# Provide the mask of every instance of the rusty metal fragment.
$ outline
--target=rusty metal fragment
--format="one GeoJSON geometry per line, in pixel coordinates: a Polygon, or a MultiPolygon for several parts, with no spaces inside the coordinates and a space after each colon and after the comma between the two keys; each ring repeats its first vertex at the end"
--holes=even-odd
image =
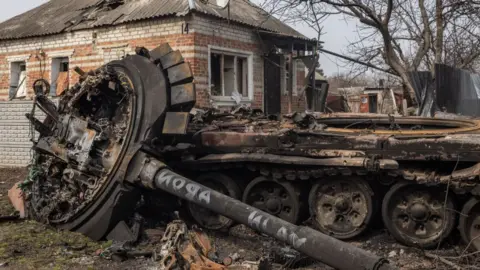
{"type": "Polygon", "coordinates": [[[195,90],[195,86],[192,82],[188,84],[180,85],[172,87],[171,92],[171,106],[174,108],[187,105],[189,106],[193,106],[195,104],[196,94],[195,90]]]}
{"type": "Polygon", "coordinates": [[[20,187],[21,183],[22,182],[17,182],[8,192],[8,197],[15,210],[19,212],[19,217],[21,218],[25,218],[25,207],[24,196],[22,191],[20,187]]]}
{"type": "Polygon", "coordinates": [[[164,43],[149,52],[149,56],[156,62],[160,62],[161,57],[162,57],[172,52],[172,49],[168,43],[164,43]]]}
{"type": "Polygon", "coordinates": [[[174,66],[169,69],[168,70],[168,75],[171,85],[175,85],[183,83],[188,83],[192,81],[193,77],[191,69],[189,64],[187,63],[184,63],[174,66]]]}
{"type": "Polygon", "coordinates": [[[166,115],[165,122],[163,128],[163,133],[166,134],[185,134],[188,125],[189,117],[189,113],[177,112],[168,112],[166,115]]]}
{"type": "Polygon", "coordinates": [[[162,66],[163,69],[167,69],[174,66],[184,62],[184,60],[181,53],[177,50],[178,51],[174,51],[162,56],[160,59],[162,66]]]}
{"type": "Polygon", "coordinates": [[[169,223],[161,240],[159,254],[162,259],[159,262],[161,269],[183,269],[206,270],[220,270],[227,268],[223,265],[216,263],[208,258],[214,251],[209,239],[206,234],[198,230],[189,230],[184,222],[180,220],[175,220],[169,223]]]}

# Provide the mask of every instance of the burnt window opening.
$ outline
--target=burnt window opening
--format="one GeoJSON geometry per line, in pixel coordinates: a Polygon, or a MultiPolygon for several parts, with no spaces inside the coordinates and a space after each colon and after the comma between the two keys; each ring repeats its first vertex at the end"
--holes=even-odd
{"type": "Polygon", "coordinates": [[[223,55],[219,54],[212,53],[210,57],[211,69],[211,75],[210,73],[211,81],[210,79],[211,94],[214,96],[221,96],[223,92],[221,76],[221,66],[222,56],[223,55]]]}
{"type": "Polygon", "coordinates": [[[27,80],[26,63],[25,61],[22,61],[18,62],[12,62],[10,66],[10,98],[16,98],[25,97],[27,93],[27,86],[26,88],[27,80]]]}
{"type": "Polygon", "coordinates": [[[69,86],[69,57],[61,57],[52,59],[51,74],[51,83],[50,96],[57,96],[63,93],[69,86]]]}
{"type": "Polygon", "coordinates": [[[237,57],[237,62],[236,60],[237,68],[237,79],[236,77],[237,84],[237,88],[238,92],[242,94],[242,96],[248,96],[248,59],[245,57],[237,57]]]}
{"type": "Polygon", "coordinates": [[[210,69],[209,67],[210,75],[210,89],[212,96],[223,97],[231,97],[239,94],[243,97],[249,97],[249,81],[251,77],[249,64],[250,58],[246,55],[229,52],[222,52],[212,51],[210,54],[210,69]]]}
{"type": "Polygon", "coordinates": [[[60,72],[68,72],[69,70],[69,64],[68,59],[67,61],[61,62],[60,67],[60,72]]]}
{"type": "Polygon", "coordinates": [[[224,77],[223,86],[223,96],[232,96],[232,95],[235,90],[235,57],[230,55],[223,55],[224,64],[223,71],[223,79],[224,77]]]}

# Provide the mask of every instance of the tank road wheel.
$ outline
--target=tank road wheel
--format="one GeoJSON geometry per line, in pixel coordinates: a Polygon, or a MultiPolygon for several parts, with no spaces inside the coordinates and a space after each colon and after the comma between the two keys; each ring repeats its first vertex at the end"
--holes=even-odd
{"type": "Polygon", "coordinates": [[[244,192],[243,198],[243,202],[276,216],[284,220],[295,224],[299,221],[301,210],[301,205],[299,199],[300,192],[296,186],[289,182],[283,181],[277,181],[261,176],[256,178],[248,184],[244,192]]]}
{"type": "MultiPolygon", "coordinates": [[[[229,228],[233,225],[234,221],[191,202],[187,202],[187,208],[190,215],[197,224],[207,229],[214,230],[225,230],[229,228]]],[[[241,190],[234,180],[226,175],[221,173],[208,173],[197,178],[196,181],[219,192],[236,199],[241,199],[241,190]]]]}
{"type": "Polygon", "coordinates": [[[459,230],[464,241],[468,246],[468,248],[480,250],[480,201],[476,198],[471,198],[464,206],[461,213],[459,220],[459,230]]]}
{"type": "Polygon", "coordinates": [[[406,245],[424,248],[433,248],[451,233],[454,227],[455,221],[455,212],[447,209],[454,209],[454,202],[450,196],[447,197],[446,209],[444,206],[445,192],[442,188],[421,186],[420,185],[405,183],[397,183],[385,195],[382,206],[382,216],[384,224],[392,236],[398,241],[406,245]]]}
{"type": "Polygon", "coordinates": [[[311,189],[309,197],[310,214],[314,217],[314,222],[317,228],[322,232],[339,239],[350,239],[360,234],[366,230],[372,218],[373,207],[372,198],[373,193],[367,182],[361,178],[337,178],[329,180],[317,182],[311,189]]]}

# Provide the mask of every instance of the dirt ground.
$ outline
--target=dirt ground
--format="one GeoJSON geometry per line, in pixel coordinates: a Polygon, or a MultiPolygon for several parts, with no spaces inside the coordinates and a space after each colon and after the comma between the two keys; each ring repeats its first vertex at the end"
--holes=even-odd
{"type": "MultiPolygon", "coordinates": [[[[11,269],[147,269],[160,269],[154,261],[144,258],[134,259],[121,262],[117,262],[104,258],[105,250],[113,243],[109,242],[94,242],[80,234],[56,230],[49,226],[32,221],[0,222],[0,268],[11,269]]],[[[243,225],[237,225],[228,232],[208,232],[220,259],[233,254],[238,255],[240,261],[256,261],[267,256],[273,258],[272,252],[285,247],[267,237],[258,234],[243,225]]],[[[426,258],[421,250],[400,245],[379,226],[360,239],[350,243],[387,258],[401,269],[452,269],[452,265],[447,265],[439,259],[426,258]]],[[[12,215],[15,211],[10,205],[7,194],[8,189],[16,182],[23,180],[26,174],[26,169],[0,169],[0,216],[12,215]]],[[[165,228],[162,224],[151,223],[147,226],[138,249],[143,250],[151,248],[159,242],[165,228]]],[[[298,264],[280,259],[274,268],[289,268],[293,266],[302,269],[331,269],[319,263],[314,263],[310,259],[296,256],[298,264]]],[[[430,253],[454,257],[462,253],[462,247],[453,241],[447,241],[440,250],[430,253]]],[[[455,234],[451,239],[460,239],[455,234]]]]}

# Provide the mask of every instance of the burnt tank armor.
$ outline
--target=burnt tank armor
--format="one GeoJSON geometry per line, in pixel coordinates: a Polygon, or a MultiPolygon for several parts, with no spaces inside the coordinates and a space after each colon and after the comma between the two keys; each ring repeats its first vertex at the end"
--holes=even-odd
{"type": "MultiPolygon", "coordinates": [[[[338,239],[350,239],[365,233],[379,218],[393,237],[403,244],[425,248],[435,247],[457,229],[470,247],[480,249],[480,214],[479,210],[480,126],[478,120],[459,120],[363,114],[341,114],[297,113],[280,117],[267,116],[256,110],[241,108],[229,113],[195,109],[195,89],[191,69],[179,53],[165,44],[151,51],[139,47],[137,54],[109,64],[81,76],[79,83],[64,93],[57,107],[42,94],[42,87],[37,85],[35,106],[46,113],[47,119],[42,123],[32,114],[27,116],[40,135],[34,146],[35,154],[28,181],[24,184],[30,216],[58,227],[81,232],[95,239],[104,238],[119,222],[130,216],[141,193],[135,186],[155,187],[150,181],[158,178],[158,168],[149,172],[146,163],[156,159],[176,173],[264,212],[292,224],[306,223],[318,231],[338,239]]],[[[205,206],[187,196],[184,209],[196,223],[208,229],[225,230],[234,224],[245,220],[205,206]]]]}

